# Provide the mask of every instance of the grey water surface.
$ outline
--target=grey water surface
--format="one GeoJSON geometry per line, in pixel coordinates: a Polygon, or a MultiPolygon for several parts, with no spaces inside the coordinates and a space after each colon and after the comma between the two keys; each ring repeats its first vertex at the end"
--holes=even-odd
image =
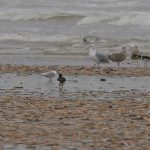
{"type": "Polygon", "coordinates": [[[150,28],[149,30],[150,22],[150,0],[81,0],[75,0],[77,1],[69,0],[4,0],[0,0],[0,54],[14,55],[25,54],[31,55],[38,54],[44,55],[57,54],[70,54],[74,53],[79,54],[86,54],[88,51],[84,47],[82,43],[83,38],[86,37],[90,42],[94,42],[96,46],[99,51],[106,51],[111,52],[120,50],[120,47],[125,45],[128,46],[138,45],[140,49],[144,52],[149,52],[150,48],[150,28]]]}
{"type": "Polygon", "coordinates": [[[137,97],[139,96],[134,94],[137,93],[148,93],[150,90],[150,83],[149,85],[150,78],[149,76],[139,77],[121,77],[117,76],[113,77],[109,76],[98,76],[100,75],[94,76],[65,76],[66,80],[67,80],[64,87],[63,91],[59,91],[58,86],[57,77],[55,78],[51,81],[49,81],[49,79],[39,75],[40,74],[15,74],[5,73],[0,75],[0,94],[3,95],[28,95],[33,96],[50,97],[65,98],[69,99],[80,98],[86,99],[90,98],[97,99],[113,99],[117,96],[121,98],[121,96],[125,96],[130,93],[131,97],[137,97]],[[101,81],[101,79],[105,79],[105,81],[101,81]]]}

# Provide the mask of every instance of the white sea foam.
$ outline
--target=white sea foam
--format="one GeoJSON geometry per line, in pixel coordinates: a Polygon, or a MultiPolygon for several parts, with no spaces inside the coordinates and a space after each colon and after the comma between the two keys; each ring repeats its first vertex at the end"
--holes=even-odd
{"type": "Polygon", "coordinates": [[[78,22],[77,25],[83,25],[97,23],[103,23],[101,22],[105,23],[113,21],[117,19],[119,17],[116,15],[112,14],[108,14],[104,13],[106,14],[101,13],[101,15],[92,16],[94,15],[85,17],[78,22]]]}
{"type": "MultiPolygon", "coordinates": [[[[48,42],[48,43],[42,43],[41,50],[44,50],[44,45],[45,44],[45,49],[55,49],[62,53],[62,47],[58,47],[63,45],[63,49],[69,51],[81,51],[80,45],[84,37],[91,36],[95,36],[100,39],[96,41],[97,47],[102,48],[110,49],[122,46],[123,45],[137,45],[149,49],[150,33],[149,27],[150,25],[150,9],[149,11],[150,4],[150,0],[81,0],[72,1],[70,0],[0,0],[0,47],[10,47],[10,50],[14,46],[18,47],[18,41],[22,41],[33,42],[31,48],[31,52],[33,46],[36,50],[36,43],[34,46],[34,42],[48,42]],[[148,42],[145,42],[144,39],[147,39],[148,42]],[[138,37],[141,41],[137,41],[138,37]],[[106,40],[106,42],[101,40],[102,39],[106,40]],[[11,42],[14,40],[13,45],[11,42]],[[10,42],[4,42],[7,41],[9,40],[10,42]]],[[[28,46],[25,42],[25,44],[21,45],[22,48],[28,46]]],[[[88,39],[86,40],[93,41],[88,39]]]]}
{"type": "Polygon", "coordinates": [[[119,0],[107,0],[103,1],[97,0],[92,0],[92,3],[87,3],[86,5],[83,1],[80,5],[89,8],[87,7],[91,8],[94,7],[92,8],[97,8],[97,7],[101,8],[105,8],[106,6],[106,8],[113,7],[111,8],[116,7],[114,8],[118,7],[116,8],[126,7],[130,7],[138,5],[138,2],[139,4],[141,0],[137,0],[125,1],[121,0],[123,1],[119,0]]]}
{"type": "Polygon", "coordinates": [[[102,7],[116,7],[114,8],[119,7],[129,7],[137,5],[140,1],[141,0],[129,1],[116,1],[118,0],[110,2],[109,2],[103,5],[102,7]]]}
{"type": "Polygon", "coordinates": [[[22,41],[37,42],[51,42],[66,43],[70,41],[75,38],[74,36],[64,35],[62,34],[58,35],[60,34],[52,35],[53,36],[43,34],[42,36],[42,34],[28,33],[13,33],[9,34],[1,34],[0,39],[1,40],[13,40],[22,41]]]}
{"type": "Polygon", "coordinates": [[[95,16],[89,16],[82,19],[82,20],[77,23],[77,25],[82,25],[95,23],[101,21],[99,20],[103,20],[102,19],[95,16]]]}
{"type": "Polygon", "coordinates": [[[100,15],[90,16],[85,17],[78,22],[77,25],[96,24],[94,23],[106,23],[115,25],[120,26],[128,25],[128,26],[132,25],[130,26],[134,26],[149,27],[150,25],[150,12],[139,12],[135,11],[137,12],[131,12],[127,13],[121,12],[120,14],[116,13],[101,13],[100,15]]]}
{"type": "Polygon", "coordinates": [[[122,16],[119,17],[121,18],[117,20],[110,23],[112,24],[120,26],[126,25],[141,26],[150,26],[150,13],[146,12],[132,12],[127,14],[126,14],[122,16]]]}

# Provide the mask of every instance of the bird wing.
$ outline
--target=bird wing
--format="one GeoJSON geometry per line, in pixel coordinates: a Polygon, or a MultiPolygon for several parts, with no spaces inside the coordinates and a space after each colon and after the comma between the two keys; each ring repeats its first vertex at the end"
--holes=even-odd
{"type": "Polygon", "coordinates": [[[43,73],[40,75],[48,77],[52,77],[56,76],[57,73],[54,71],[51,71],[43,73]]]}
{"type": "Polygon", "coordinates": [[[114,53],[108,57],[113,61],[117,61],[115,62],[119,61],[122,61],[126,59],[126,55],[122,53],[114,53]]]}
{"type": "Polygon", "coordinates": [[[96,52],[96,53],[95,57],[101,62],[109,63],[110,61],[107,55],[101,54],[103,53],[96,52]]]}
{"type": "Polygon", "coordinates": [[[63,77],[58,77],[57,80],[58,81],[61,83],[65,82],[67,80],[63,77]]]}

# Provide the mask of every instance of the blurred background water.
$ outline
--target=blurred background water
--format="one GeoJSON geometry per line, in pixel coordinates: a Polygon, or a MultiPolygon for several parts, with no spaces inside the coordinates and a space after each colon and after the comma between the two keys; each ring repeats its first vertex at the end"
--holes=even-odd
{"type": "Polygon", "coordinates": [[[38,54],[46,55],[55,54],[75,54],[79,55],[83,54],[87,54],[88,50],[83,46],[82,41],[85,36],[90,42],[95,42],[97,48],[101,51],[115,51],[124,45],[129,46],[138,45],[142,51],[149,52],[150,46],[150,0],[80,0],[12,0],[0,0],[0,54],[27,54],[31,55],[38,54]]]}

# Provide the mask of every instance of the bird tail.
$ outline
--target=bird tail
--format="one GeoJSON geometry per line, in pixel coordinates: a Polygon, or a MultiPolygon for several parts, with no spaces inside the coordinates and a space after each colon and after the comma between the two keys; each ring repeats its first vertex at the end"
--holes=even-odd
{"type": "Polygon", "coordinates": [[[43,76],[46,76],[46,73],[42,73],[39,75],[43,76]]]}
{"type": "Polygon", "coordinates": [[[112,55],[108,54],[108,57],[111,61],[112,59],[112,55]]]}

